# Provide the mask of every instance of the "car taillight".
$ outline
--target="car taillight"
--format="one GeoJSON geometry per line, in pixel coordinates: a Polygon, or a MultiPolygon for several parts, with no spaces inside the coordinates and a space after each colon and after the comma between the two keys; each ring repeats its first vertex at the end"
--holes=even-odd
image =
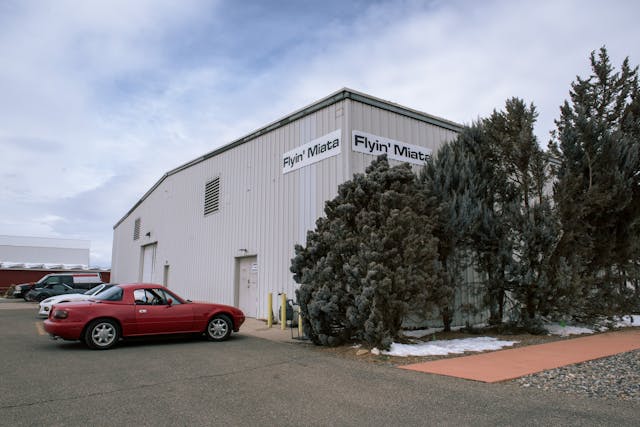
{"type": "Polygon", "coordinates": [[[68,312],[65,310],[55,310],[53,313],[53,317],[57,319],[66,319],[68,316],[68,312]]]}

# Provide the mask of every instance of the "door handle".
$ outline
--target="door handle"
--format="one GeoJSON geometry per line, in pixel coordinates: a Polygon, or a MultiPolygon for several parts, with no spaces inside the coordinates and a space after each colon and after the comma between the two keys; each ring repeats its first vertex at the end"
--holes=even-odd
{"type": "Polygon", "coordinates": [[[140,308],[139,313],[145,313],[148,311],[145,309],[141,309],[140,308]]]}

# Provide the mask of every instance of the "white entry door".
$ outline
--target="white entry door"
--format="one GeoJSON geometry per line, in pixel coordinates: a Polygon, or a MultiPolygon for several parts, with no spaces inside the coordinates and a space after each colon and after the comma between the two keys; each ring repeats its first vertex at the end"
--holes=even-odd
{"type": "Polygon", "coordinates": [[[157,244],[152,244],[143,247],[142,264],[141,275],[140,280],[144,283],[155,283],[155,264],[156,252],[157,244]]]}
{"type": "Polygon", "coordinates": [[[258,270],[257,257],[252,257],[239,258],[238,301],[239,307],[247,317],[257,317],[258,309],[258,284],[257,280],[258,274],[258,270]]]}

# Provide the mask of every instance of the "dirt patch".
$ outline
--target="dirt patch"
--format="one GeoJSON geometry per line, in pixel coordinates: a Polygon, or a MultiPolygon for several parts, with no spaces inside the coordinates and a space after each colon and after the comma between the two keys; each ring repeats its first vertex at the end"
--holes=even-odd
{"type": "MultiPolygon", "coordinates": [[[[412,356],[404,357],[372,354],[367,346],[350,343],[341,346],[331,347],[314,346],[316,350],[325,354],[348,359],[377,364],[391,366],[398,366],[436,360],[463,356],[482,353],[480,352],[466,352],[462,354],[453,354],[434,356],[412,356]]],[[[504,348],[506,349],[546,343],[556,341],[579,337],[579,335],[567,337],[552,335],[510,334],[487,333],[477,334],[473,334],[462,332],[453,331],[451,332],[439,332],[420,339],[414,339],[413,342],[417,343],[421,341],[426,342],[433,340],[447,340],[471,338],[476,338],[480,336],[487,336],[496,338],[500,340],[517,341],[515,345],[504,348]]]]}

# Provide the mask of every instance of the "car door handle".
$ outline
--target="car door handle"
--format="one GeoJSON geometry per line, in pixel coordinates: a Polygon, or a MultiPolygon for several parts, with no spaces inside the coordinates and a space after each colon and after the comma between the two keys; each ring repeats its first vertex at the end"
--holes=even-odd
{"type": "Polygon", "coordinates": [[[148,311],[145,309],[141,309],[140,308],[139,313],[145,313],[148,311]]]}

